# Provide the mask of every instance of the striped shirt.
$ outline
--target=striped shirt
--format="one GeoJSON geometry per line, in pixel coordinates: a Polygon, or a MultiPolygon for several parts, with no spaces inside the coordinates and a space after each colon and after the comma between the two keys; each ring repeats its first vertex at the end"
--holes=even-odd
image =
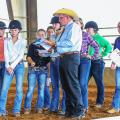
{"type": "Polygon", "coordinates": [[[92,39],[92,38],[88,33],[83,31],[82,34],[83,39],[82,42],[81,52],[80,50],[81,57],[87,57],[89,49],[89,45],[90,46],[94,48],[94,54],[92,55],[92,59],[97,59],[99,52],[99,46],[96,41],[92,39]]]}

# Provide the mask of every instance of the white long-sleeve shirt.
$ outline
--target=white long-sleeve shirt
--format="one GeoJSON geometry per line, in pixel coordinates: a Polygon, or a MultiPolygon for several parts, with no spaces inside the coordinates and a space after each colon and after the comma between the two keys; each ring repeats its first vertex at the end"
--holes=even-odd
{"type": "Polygon", "coordinates": [[[4,47],[5,61],[5,66],[6,68],[11,67],[14,69],[19,62],[23,59],[25,50],[27,43],[27,41],[25,39],[18,37],[18,39],[14,44],[13,42],[11,36],[10,38],[6,38],[5,40],[4,47]]]}

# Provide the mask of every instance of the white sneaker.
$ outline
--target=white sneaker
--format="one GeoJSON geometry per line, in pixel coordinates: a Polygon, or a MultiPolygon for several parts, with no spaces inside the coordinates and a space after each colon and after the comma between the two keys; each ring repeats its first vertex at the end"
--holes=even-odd
{"type": "Polygon", "coordinates": [[[7,116],[8,114],[8,112],[4,113],[0,113],[0,117],[3,116],[7,116]]]}
{"type": "Polygon", "coordinates": [[[43,110],[42,109],[38,109],[37,108],[36,113],[42,114],[43,112],[43,110]]]}
{"type": "Polygon", "coordinates": [[[96,104],[95,107],[97,108],[101,108],[102,106],[102,104],[96,104]]]}
{"type": "Polygon", "coordinates": [[[25,115],[29,115],[30,114],[30,110],[29,109],[25,109],[24,113],[25,115]]]}
{"type": "Polygon", "coordinates": [[[14,114],[14,117],[20,117],[20,112],[18,112],[14,114]]]}

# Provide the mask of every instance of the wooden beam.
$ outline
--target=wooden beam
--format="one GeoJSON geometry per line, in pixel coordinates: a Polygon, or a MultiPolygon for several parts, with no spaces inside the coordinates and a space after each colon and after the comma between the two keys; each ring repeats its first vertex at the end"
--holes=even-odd
{"type": "Polygon", "coordinates": [[[36,36],[37,26],[38,26],[37,21],[37,0],[26,0],[26,10],[27,14],[26,12],[27,16],[27,32],[28,44],[32,42],[32,40],[34,40],[36,36]]]}
{"type": "Polygon", "coordinates": [[[6,0],[7,7],[8,11],[9,19],[12,20],[14,19],[13,11],[12,7],[11,0],[6,0]]]}

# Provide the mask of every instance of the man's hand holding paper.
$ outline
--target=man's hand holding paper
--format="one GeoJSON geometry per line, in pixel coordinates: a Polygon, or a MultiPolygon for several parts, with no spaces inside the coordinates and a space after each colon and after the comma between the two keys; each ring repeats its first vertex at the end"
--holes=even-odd
{"type": "Polygon", "coordinates": [[[56,46],[56,44],[54,40],[45,40],[45,42],[46,44],[51,46],[54,47],[56,46]]]}

